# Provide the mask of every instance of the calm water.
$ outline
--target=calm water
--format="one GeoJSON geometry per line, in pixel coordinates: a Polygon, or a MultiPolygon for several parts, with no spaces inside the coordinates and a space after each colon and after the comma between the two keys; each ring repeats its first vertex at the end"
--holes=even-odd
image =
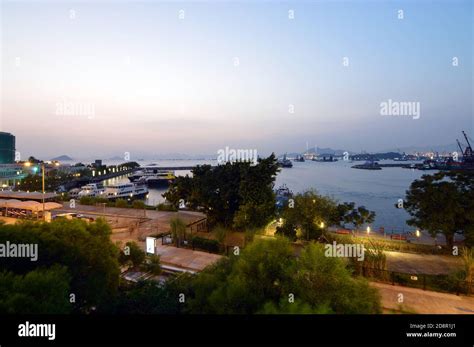
{"type": "MultiPolygon", "coordinates": [[[[342,161],[334,162],[317,162],[307,161],[302,163],[294,162],[292,168],[282,170],[277,177],[275,187],[285,184],[295,193],[304,191],[311,188],[316,189],[319,193],[330,196],[341,202],[354,202],[376,212],[376,220],[372,229],[384,226],[386,231],[394,229],[398,231],[413,230],[405,222],[409,215],[403,210],[395,208],[398,199],[405,197],[405,192],[409,187],[412,181],[421,177],[425,172],[417,170],[398,168],[385,168],[376,171],[354,169],[350,167],[360,162],[351,163],[342,161]]],[[[195,160],[161,160],[153,162],[163,166],[192,166],[198,164],[210,164],[215,165],[216,161],[209,160],[205,161],[195,160]]],[[[162,195],[166,189],[150,189],[149,197],[146,203],[154,205],[164,201],[162,195]]],[[[127,177],[118,177],[105,181],[105,185],[120,182],[128,182],[127,177]]],[[[177,171],[176,175],[185,175],[191,173],[188,171],[177,171]]],[[[152,161],[142,161],[139,165],[148,165],[152,161]]],[[[117,164],[120,162],[103,161],[107,164],[117,164]]],[[[383,161],[380,163],[392,163],[389,161],[383,161]]]]}

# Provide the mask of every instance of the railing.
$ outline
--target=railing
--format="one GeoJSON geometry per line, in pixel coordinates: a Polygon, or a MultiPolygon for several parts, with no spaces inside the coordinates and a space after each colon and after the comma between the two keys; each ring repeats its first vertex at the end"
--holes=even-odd
{"type": "Polygon", "coordinates": [[[362,275],[367,278],[381,282],[395,284],[408,287],[417,288],[425,290],[431,290],[441,292],[453,293],[457,295],[461,294],[470,295],[474,294],[474,281],[460,280],[451,275],[412,274],[365,267],[362,267],[362,275]]]}

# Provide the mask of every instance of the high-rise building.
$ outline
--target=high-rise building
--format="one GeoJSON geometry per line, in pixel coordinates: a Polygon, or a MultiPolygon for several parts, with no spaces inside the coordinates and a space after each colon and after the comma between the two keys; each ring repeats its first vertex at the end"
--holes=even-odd
{"type": "Polygon", "coordinates": [[[9,133],[5,132],[0,132],[0,164],[10,164],[15,162],[15,136],[9,133]]]}

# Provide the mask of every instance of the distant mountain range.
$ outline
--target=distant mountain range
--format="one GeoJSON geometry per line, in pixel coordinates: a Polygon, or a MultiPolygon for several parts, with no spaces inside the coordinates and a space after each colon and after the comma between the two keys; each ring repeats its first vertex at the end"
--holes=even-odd
{"type": "Polygon", "coordinates": [[[75,160],[67,155],[62,155],[57,157],[51,159],[51,160],[58,161],[71,161],[75,160]]]}
{"type": "MultiPolygon", "coordinates": [[[[410,154],[414,153],[415,152],[433,152],[431,151],[443,153],[441,152],[453,152],[455,151],[460,152],[459,148],[456,143],[452,143],[452,144],[443,145],[431,146],[409,146],[397,148],[393,148],[385,150],[387,152],[393,151],[394,152],[404,152],[410,154]]],[[[463,149],[465,147],[464,143],[463,145],[463,149]]]]}
{"type": "MultiPolygon", "coordinates": [[[[414,154],[416,152],[433,152],[431,151],[442,153],[460,151],[456,143],[443,145],[423,146],[409,146],[394,148],[385,149],[375,152],[371,151],[368,153],[387,153],[391,152],[398,153],[414,154]]],[[[306,153],[311,154],[320,154],[318,155],[326,154],[339,156],[343,155],[346,150],[328,148],[314,147],[306,151],[298,152],[287,152],[286,155],[291,158],[291,157],[295,157],[306,153]]],[[[347,150],[350,155],[357,154],[362,154],[359,152],[355,152],[347,150]]],[[[461,146],[465,147],[464,142],[461,146]]],[[[281,156],[285,153],[283,153],[279,156],[281,156]]]]}
{"type": "MultiPolygon", "coordinates": [[[[339,156],[343,155],[346,150],[328,148],[312,147],[314,148],[310,148],[306,151],[305,151],[298,153],[294,152],[288,153],[285,154],[289,157],[295,157],[306,153],[309,154],[324,154],[335,155],[339,156]]],[[[350,154],[354,154],[350,151],[346,151],[350,154]]]]}
{"type": "MultiPolygon", "coordinates": [[[[391,152],[411,154],[418,152],[430,152],[432,151],[442,153],[458,151],[459,153],[459,148],[455,142],[451,144],[428,146],[408,146],[384,149],[376,152],[370,151],[370,153],[384,153],[391,152]]],[[[153,155],[149,155],[135,156],[131,158],[131,161],[136,160],[186,160],[210,160],[218,158],[216,154],[198,154],[198,155],[178,153],[169,153],[171,154],[153,155]]],[[[347,151],[351,155],[356,154],[360,154],[360,152],[348,151],[350,150],[335,149],[327,147],[315,147],[299,152],[287,152],[286,155],[291,158],[293,158],[306,153],[311,154],[318,154],[320,155],[325,154],[341,156],[347,151]]],[[[73,161],[74,159],[67,155],[62,155],[51,159],[52,160],[65,161],[73,161]]],[[[116,155],[109,158],[108,160],[124,160],[124,158],[116,155]]],[[[283,156],[284,153],[280,153],[279,157],[283,156]]],[[[463,149],[465,146],[463,142],[463,149]]]]}

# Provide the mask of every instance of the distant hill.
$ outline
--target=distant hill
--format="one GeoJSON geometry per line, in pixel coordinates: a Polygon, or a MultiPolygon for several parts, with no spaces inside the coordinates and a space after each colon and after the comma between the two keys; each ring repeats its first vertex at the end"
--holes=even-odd
{"type": "Polygon", "coordinates": [[[66,155],[62,155],[57,157],[51,159],[51,160],[58,161],[73,161],[74,159],[66,155]]]}
{"type": "MultiPolygon", "coordinates": [[[[448,152],[459,151],[459,148],[456,143],[452,143],[452,144],[443,145],[423,146],[410,146],[402,147],[395,149],[394,148],[387,150],[387,152],[391,151],[398,152],[412,153],[417,152],[429,152],[433,151],[442,153],[443,152],[448,152]]],[[[463,147],[465,147],[464,141],[463,143],[463,147]]]]}
{"type": "MultiPolygon", "coordinates": [[[[306,151],[302,151],[301,153],[288,153],[287,155],[291,157],[291,156],[295,156],[296,154],[301,155],[306,153],[309,154],[326,154],[333,155],[342,156],[346,150],[327,148],[313,147],[314,148],[310,148],[306,151]]],[[[346,151],[350,154],[352,154],[352,152],[350,151],[346,151]]]]}

